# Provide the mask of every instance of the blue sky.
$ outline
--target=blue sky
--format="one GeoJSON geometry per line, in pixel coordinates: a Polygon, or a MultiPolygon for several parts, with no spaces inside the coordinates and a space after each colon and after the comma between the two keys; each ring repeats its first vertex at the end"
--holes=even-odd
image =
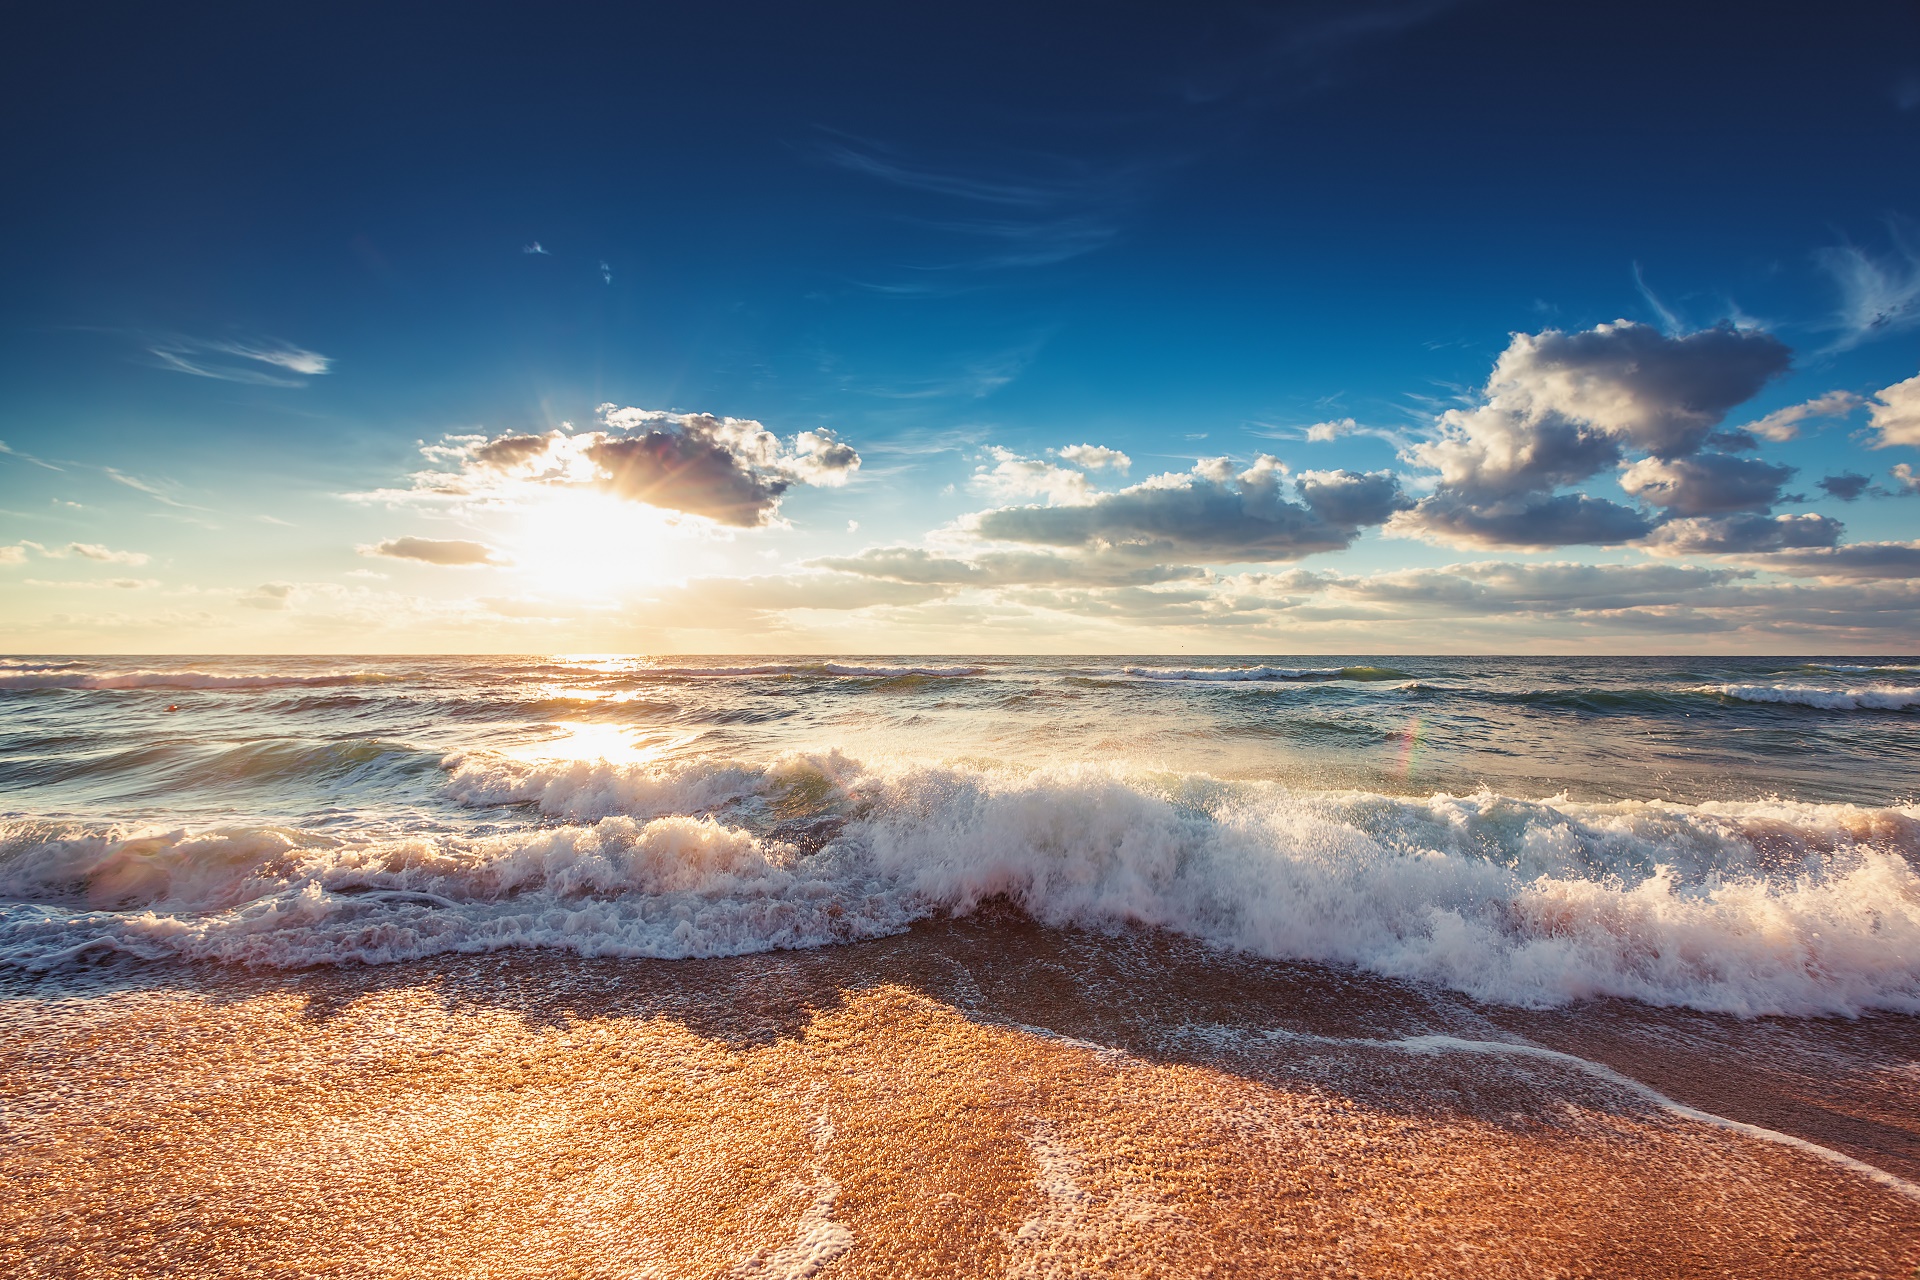
{"type": "Polygon", "coordinates": [[[1810,18],[1734,5],[1403,4],[974,6],[934,14],[891,5],[250,8],[33,15],[1,58],[9,198],[0,215],[0,645],[17,651],[468,650],[956,651],[1902,650],[1920,622],[1920,345],[1920,19],[1909,4],[1851,4],[1810,18]]]}

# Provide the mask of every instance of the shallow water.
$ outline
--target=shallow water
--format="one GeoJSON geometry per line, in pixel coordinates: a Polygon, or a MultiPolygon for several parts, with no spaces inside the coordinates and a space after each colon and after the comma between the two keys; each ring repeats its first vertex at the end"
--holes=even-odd
{"type": "Polygon", "coordinates": [[[108,953],[288,966],[506,949],[675,958],[860,942],[1005,898],[1048,925],[1156,926],[1251,955],[1344,964],[1518,1007],[1556,1007],[1604,995],[1745,1015],[1920,1011],[1920,659],[1180,658],[1125,659],[17,658],[0,669],[0,962],[40,972],[108,953]]]}

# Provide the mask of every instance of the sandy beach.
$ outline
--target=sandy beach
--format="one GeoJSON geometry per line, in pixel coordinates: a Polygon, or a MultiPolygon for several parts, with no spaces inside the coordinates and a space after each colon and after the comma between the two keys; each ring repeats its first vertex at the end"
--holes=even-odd
{"type": "Polygon", "coordinates": [[[208,965],[117,965],[41,979],[9,975],[0,1014],[0,1084],[9,1135],[0,1169],[0,1266],[33,1277],[273,1275],[384,1276],[1909,1276],[1920,1260],[1919,1018],[1743,1020],[1608,1001],[1571,1011],[1525,1012],[1332,967],[1238,959],[1163,933],[1042,930],[1003,910],[869,944],[705,961],[630,961],[519,954],[261,973],[208,965]]]}

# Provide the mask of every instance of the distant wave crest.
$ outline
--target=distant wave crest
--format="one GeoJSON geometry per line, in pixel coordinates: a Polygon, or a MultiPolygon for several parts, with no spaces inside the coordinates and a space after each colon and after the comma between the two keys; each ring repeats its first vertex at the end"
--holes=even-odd
{"type": "Polygon", "coordinates": [[[344,671],[303,675],[271,673],[255,674],[235,674],[194,671],[163,671],[87,672],[68,669],[22,670],[16,668],[0,672],[0,691],[67,690],[200,689],[211,690],[276,688],[294,686],[337,686],[387,683],[405,678],[378,672],[344,671]]]}
{"type": "Polygon", "coordinates": [[[1235,682],[1352,680],[1369,682],[1412,679],[1407,673],[1392,668],[1364,666],[1301,668],[1258,665],[1245,667],[1209,667],[1163,668],[1132,666],[1123,669],[1126,675],[1139,679],[1166,681],[1235,682]]]}

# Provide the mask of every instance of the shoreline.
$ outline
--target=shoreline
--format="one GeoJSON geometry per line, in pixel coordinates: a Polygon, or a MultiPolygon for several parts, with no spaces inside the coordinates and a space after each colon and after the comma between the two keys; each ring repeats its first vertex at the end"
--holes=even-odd
{"type": "Polygon", "coordinates": [[[1480,1005],[1454,993],[1322,965],[1231,956],[1166,933],[1053,930],[1000,909],[857,945],[696,961],[593,960],[535,951],[289,972],[153,963],[0,981],[0,1082],[15,1138],[0,1168],[0,1259],[17,1275],[291,1274],[378,1275],[1488,1274],[1556,1267],[1569,1274],[1909,1275],[1920,1258],[1920,1203],[1834,1159],[1672,1112],[1646,1095],[1823,1147],[1906,1183],[1920,1181],[1920,1017],[1742,1020],[1611,1000],[1545,1012],[1480,1005]]]}

